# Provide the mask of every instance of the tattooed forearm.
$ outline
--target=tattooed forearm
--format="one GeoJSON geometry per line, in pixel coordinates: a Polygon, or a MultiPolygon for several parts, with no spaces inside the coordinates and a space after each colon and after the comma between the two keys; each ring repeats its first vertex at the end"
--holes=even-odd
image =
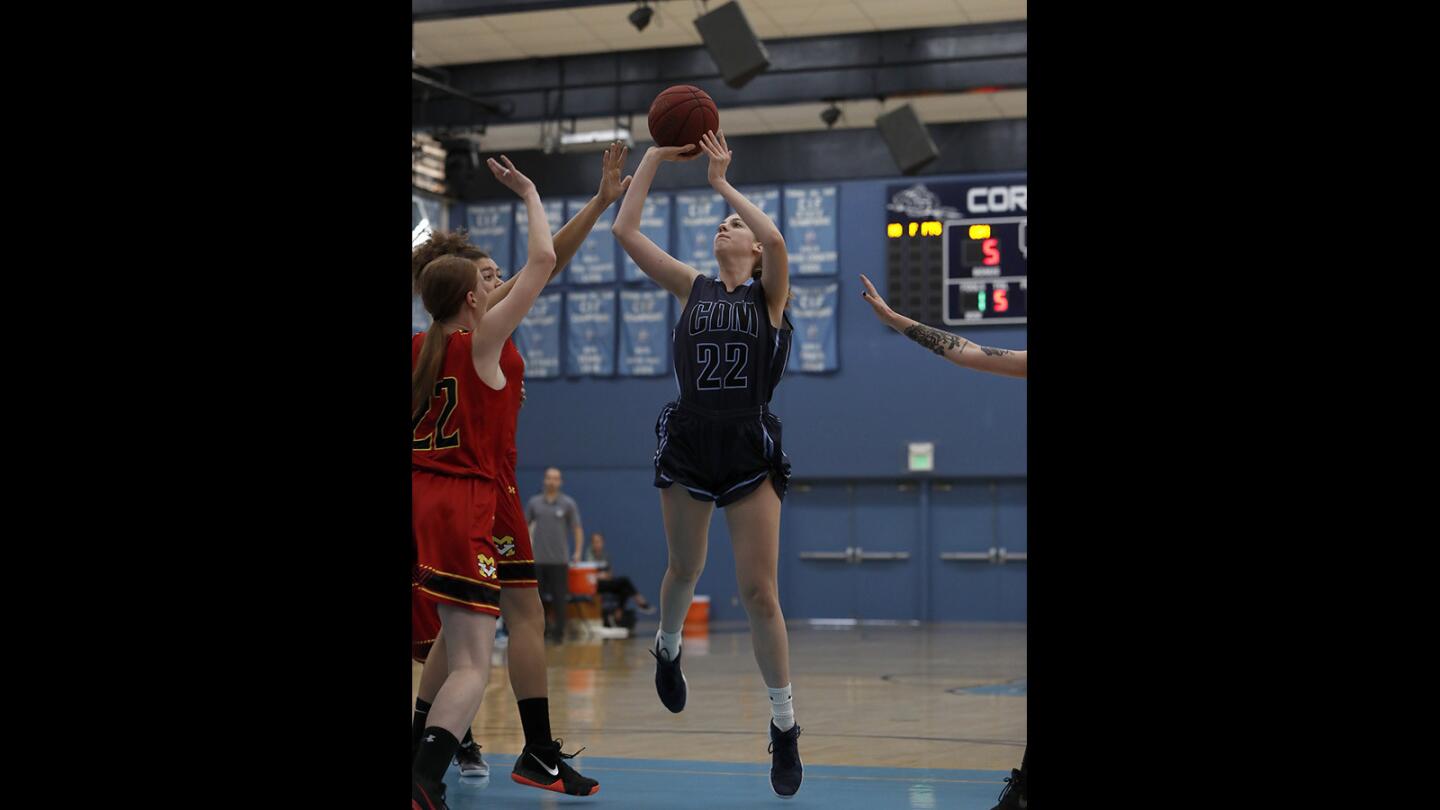
{"type": "Polygon", "coordinates": [[[943,356],[947,350],[959,347],[961,354],[970,343],[966,340],[942,331],[920,324],[916,324],[903,331],[907,337],[937,354],[943,356]]]}
{"type": "Polygon", "coordinates": [[[915,324],[905,329],[902,334],[938,355],[944,356],[950,349],[958,349],[956,358],[963,354],[964,350],[973,344],[988,357],[1005,357],[1014,354],[1009,350],[981,346],[959,337],[922,324],[915,324]]]}

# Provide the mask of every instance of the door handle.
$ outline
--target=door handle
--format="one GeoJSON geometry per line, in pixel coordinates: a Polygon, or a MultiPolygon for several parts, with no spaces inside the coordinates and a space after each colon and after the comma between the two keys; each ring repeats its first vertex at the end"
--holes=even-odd
{"type": "Polygon", "coordinates": [[[1000,558],[1000,550],[993,547],[986,551],[962,552],[942,552],[939,558],[943,561],[970,562],[984,562],[991,563],[998,562],[1000,558]]]}
{"type": "Polygon", "coordinates": [[[910,559],[911,554],[907,551],[893,552],[865,552],[861,551],[858,556],[861,561],[902,561],[910,559]]]}

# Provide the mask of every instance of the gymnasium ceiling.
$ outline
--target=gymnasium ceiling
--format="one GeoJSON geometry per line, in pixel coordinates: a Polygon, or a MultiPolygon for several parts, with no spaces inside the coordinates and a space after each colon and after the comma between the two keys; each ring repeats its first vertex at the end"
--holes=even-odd
{"type": "MultiPolygon", "coordinates": [[[[725,132],[736,135],[824,130],[820,115],[834,99],[842,114],[835,129],[873,127],[876,114],[908,102],[930,124],[1026,117],[1027,105],[1023,56],[1027,0],[739,0],[748,20],[771,54],[773,76],[762,75],[737,92],[724,87],[712,62],[692,57],[705,53],[693,19],[723,3],[694,0],[648,0],[654,16],[641,32],[627,18],[642,3],[539,0],[412,0],[415,83],[416,120],[432,131],[461,128],[483,118],[485,150],[534,148],[542,142],[542,119],[557,107],[547,94],[542,115],[525,102],[526,82],[514,77],[527,74],[531,85],[553,63],[573,66],[566,83],[577,82],[562,105],[566,122],[580,132],[614,127],[612,115],[586,115],[577,92],[608,93],[609,105],[637,115],[633,128],[637,142],[648,141],[642,96],[580,84],[602,54],[632,65],[696,64],[709,76],[704,85],[715,86],[725,132]],[[893,62],[908,42],[925,41],[928,32],[931,45],[912,68],[876,67],[868,53],[893,62]],[[778,71],[787,54],[838,52],[855,54],[852,64],[843,57],[799,70],[778,71]],[[435,91],[436,82],[507,112],[485,114],[483,105],[435,91]],[[965,47],[936,50],[934,41],[962,41],[965,47]],[[884,100],[871,88],[884,69],[884,100]]],[[[642,84],[635,93],[650,94],[653,88],[642,84]]]]}

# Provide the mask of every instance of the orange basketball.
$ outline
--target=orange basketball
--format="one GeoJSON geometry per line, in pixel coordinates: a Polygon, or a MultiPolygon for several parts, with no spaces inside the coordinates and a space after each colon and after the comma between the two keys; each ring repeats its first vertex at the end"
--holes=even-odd
{"type": "Polygon", "coordinates": [[[698,144],[702,135],[707,131],[719,131],[718,109],[713,100],[705,91],[690,85],[680,85],[668,88],[656,97],[649,111],[648,122],[651,137],[658,146],[666,147],[698,144]]]}

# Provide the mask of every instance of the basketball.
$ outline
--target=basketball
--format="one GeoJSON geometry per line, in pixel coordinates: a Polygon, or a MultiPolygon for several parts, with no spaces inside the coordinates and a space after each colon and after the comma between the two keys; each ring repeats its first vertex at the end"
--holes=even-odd
{"type": "Polygon", "coordinates": [[[713,100],[705,91],[690,85],[679,85],[670,87],[657,96],[650,107],[648,121],[650,133],[656,145],[664,147],[698,144],[702,135],[707,131],[719,131],[718,110],[713,100]]]}

